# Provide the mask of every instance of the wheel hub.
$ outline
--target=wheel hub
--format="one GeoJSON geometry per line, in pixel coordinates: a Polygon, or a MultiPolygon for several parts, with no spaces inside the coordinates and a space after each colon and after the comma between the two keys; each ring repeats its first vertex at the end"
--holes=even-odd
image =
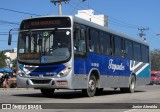
{"type": "Polygon", "coordinates": [[[96,90],[95,89],[95,82],[92,80],[90,80],[89,83],[89,89],[92,91],[96,90]]]}

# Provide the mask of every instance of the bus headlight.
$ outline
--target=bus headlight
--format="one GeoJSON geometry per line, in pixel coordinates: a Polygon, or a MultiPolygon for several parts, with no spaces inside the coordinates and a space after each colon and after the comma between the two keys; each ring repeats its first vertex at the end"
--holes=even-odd
{"type": "Polygon", "coordinates": [[[63,70],[58,74],[57,73],[57,77],[64,77],[65,76],[71,71],[72,67],[70,66],[68,67],[63,70]]]}
{"type": "Polygon", "coordinates": [[[17,74],[21,77],[26,77],[26,74],[20,70],[18,70],[17,74]]]}

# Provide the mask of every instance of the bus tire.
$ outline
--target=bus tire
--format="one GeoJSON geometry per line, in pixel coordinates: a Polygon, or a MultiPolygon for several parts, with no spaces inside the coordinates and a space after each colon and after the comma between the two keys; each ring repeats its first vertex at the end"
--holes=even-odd
{"type": "Polygon", "coordinates": [[[85,96],[89,97],[93,97],[95,95],[96,91],[96,80],[95,76],[91,75],[89,79],[87,89],[83,89],[82,92],[85,96]]]}
{"type": "Polygon", "coordinates": [[[43,95],[47,97],[51,97],[53,94],[55,89],[41,89],[42,96],[43,95]]]}
{"type": "Polygon", "coordinates": [[[134,93],[135,92],[136,80],[134,75],[131,75],[131,78],[129,87],[127,91],[127,92],[132,93],[134,93]]]}
{"type": "Polygon", "coordinates": [[[136,80],[134,75],[131,75],[130,84],[129,82],[129,87],[127,88],[120,88],[120,91],[123,93],[134,93],[136,84],[136,80]]]}

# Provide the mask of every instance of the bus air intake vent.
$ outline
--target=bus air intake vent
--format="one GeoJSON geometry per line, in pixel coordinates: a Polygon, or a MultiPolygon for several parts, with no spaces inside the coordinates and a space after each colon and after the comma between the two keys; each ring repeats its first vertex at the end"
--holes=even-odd
{"type": "Polygon", "coordinates": [[[51,80],[52,79],[44,79],[46,80],[42,79],[44,80],[31,79],[32,83],[35,84],[49,84],[51,80]]]}

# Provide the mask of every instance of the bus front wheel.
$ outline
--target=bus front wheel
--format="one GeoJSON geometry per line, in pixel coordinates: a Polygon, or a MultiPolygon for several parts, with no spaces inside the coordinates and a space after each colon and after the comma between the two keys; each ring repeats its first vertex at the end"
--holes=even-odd
{"type": "Polygon", "coordinates": [[[51,97],[53,94],[55,89],[41,89],[42,96],[43,95],[47,97],[51,97]]]}
{"type": "Polygon", "coordinates": [[[88,86],[87,89],[83,89],[82,92],[85,96],[89,97],[93,97],[95,95],[96,91],[96,80],[95,76],[91,75],[88,82],[88,86]]]}

